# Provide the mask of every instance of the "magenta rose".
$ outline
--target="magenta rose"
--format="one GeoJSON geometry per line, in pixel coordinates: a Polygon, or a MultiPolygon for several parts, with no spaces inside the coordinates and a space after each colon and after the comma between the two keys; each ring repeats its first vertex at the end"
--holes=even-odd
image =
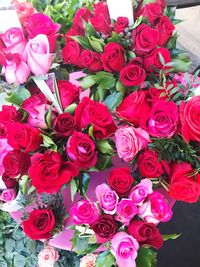
{"type": "Polygon", "coordinates": [[[73,116],[71,114],[67,113],[64,113],[60,114],[54,119],[53,124],[53,130],[54,130],[57,137],[67,137],[71,135],[76,128],[76,123],[73,116]]]}
{"type": "Polygon", "coordinates": [[[166,137],[169,138],[173,136],[176,132],[178,128],[179,118],[179,114],[177,105],[173,102],[165,101],[157,101],[153,106],[151,111],[149,115],[149,119],[147,123],[148,131],[150,135],[160,138],[166,137]]]}
{"type": "Polygon", "coordinates": [[[8,203],[12,201],[16,198],[16,191],[13,189],[8,189],[6,190],[5,190],[1,193],[0,198],[1,201],[8,202],[8,203]]]}
{"type": "Polygon", "coordinates": [[[70,210],[69,212],[70,218],[75,225],[87,224],[91,224],[97,220],[99,216],[99,211],[97,206],[95,202],[90,201],[86,200],[81,200],[73,205],[70,210]]]}
{"type": "Polygon", "coordinates": [[[126,63],[125,52],[123,46],[117,43],[111,42],[112,43],[108,43],[104,48],[104,51],[102,56],[101,58],[103,65],[105,71],[112,72],[119,72],[125,64],[126,63]]]}
{"type": "Polygon", "coordinates": [[[137,215],[138,211],[138,210],[135,204],[132,199],[128,199],[124,198],[118,203],[117,208],[116,214],[115,216],[115,220],[116,220],[127,226],[133,218],[137,215]]]}
{"type": "Polygon", "coordinates": [[[144,201],[145,201],[148,196],[149,195],[153,193],[153,185],[151,181],[152,180],[146,179],[142,179],[140,183],[133,187],[130,194],[129,193],[129,198],[132,199],[132,200],[136,205],[141,206],[144,201]]]}
{"type": "Polygon", "coordinates": [[[0,177],[3,174],[5,169],[4,168],[3,164],[3,160],[6,154],[11,151],[13,150],[11,146],[7,143],[7,139],[1,139],[0,137],[0,177]]]}
{"type": "Polygon", "coordinates": [[[114,32],[119,33],[123,32],[125,29],[126,28],[129,26],[129,19],[126,17],[118,17],[116,21],[115,28],[114,27],[114,32]]]}
{"type": "Polygon", "coordinates": [[[129,126],[125,126],[118,128],[118,129],[115,134],[116,140],[116,145],[117,151],[119,158],[121,158],[126,162],[130,162],[136,155],[140,150],[146,148],[148,144],[150,141],[148,132],[140,128],[136,128],[129,126]]]}
{"type": "Polygon", "coordinates": [[[101,60],[101,54],[94,52],[90,50],[83,50],[81,54],[81,62],[83,66],[83,67],[87,68],[90,72],[97,72],[103,70],[103,66],[101,60]]]}
{"type": "Polygon", "coordinates": [[[139,248],[139,245],[136,239],[124,232],[117,232],[119,233],[115,234],[111,241],[111,251],[115,258],[117,263],[118,267],[136,267],[136,263],[135,261],[137,257],[138,253],[137,252],[139,248]]]}
{"type": "Polygon", "coordinates": [[[160,46],[164,46],[172,36],[174,29],[175,31],[175,26],[173,24],[170,20],[168,16],[162,16],[157,25],[156,24],[156,29],[157,29],[159,33],[159,37],[158,44],[160,46]]]}
{"type": "Polygon", "coordinates": [[[62,51],[62,55],[64,63],[68,64],[72,64],[79,67],[82,67],[80,60],[81,54],[82,49],[78,43],[72,40],[68,40],[66,44],[62,51]]]}

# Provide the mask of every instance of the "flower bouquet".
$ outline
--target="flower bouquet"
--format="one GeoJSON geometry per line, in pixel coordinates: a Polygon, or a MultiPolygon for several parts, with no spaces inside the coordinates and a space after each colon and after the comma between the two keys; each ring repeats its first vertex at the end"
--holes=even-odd
{"type": "Polygon", "coordinates": [[[44,240],[46,245],[56,235],[65,229],[74,231],[70,246],[80,255],[90,254],[81,260],[81,266],[89,266],[112,266],[156,266],[156,253],[150,248],[159,249],[165,240],[178,238],[177,234],[161,235],[157,224],[169,221],[173,216],[172,208],[176,200],[193,203],[198,201],[200,195],[199,154],[200,128],[199,119],[198,72],[194,75],[184,74],[191,63],[185,53],[176,47],[177,33],[173,34],[175,24],[179,22],[175,17],[175,9],[166,7],[163,0],[133,2],[134,18],[118,17],[114,20],[110,16],[108,7],[105,2],[96,3],[89,8],[83,7],[76,12],[71,26],[65,35],[59,34],[60,26],[45,14],[35,12],[22,21],[22,28],[11,28],[0,35],[0,59],[4,79],[1,83],[8,93],[6,100],[9,104],[3,105],[0,115],[0,139],[2,147],[0,159],[0,167],[3,185],[1,196],[2,203],[12,201],[18,192],[22,193],[19,203],[24,205],[20,215],[21,224],[26,235],[34,240],[44,240]],[[71,201],[64,201],[67,194],[71,194],[71,201]],[[63,36],[66,42],[63,46],[63,36]]]}

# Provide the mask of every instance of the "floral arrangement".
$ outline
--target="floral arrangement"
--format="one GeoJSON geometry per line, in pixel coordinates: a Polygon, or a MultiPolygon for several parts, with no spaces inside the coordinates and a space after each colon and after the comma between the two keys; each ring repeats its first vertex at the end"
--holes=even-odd
{"type": "MultiPolygon", "coordinates": [[[[6,101],[12,105],[3,105],[0,114],[0,175],[2,175],[2,185],[0,199],[4,210],[13,211],[24,209],[21,213],[20,220],[25,234],[33,240],[43,240],[46,244],[55,235],[67,227],[73,230],[72,247],[79,255],[89,254],[81,260],[81,266],[124,266],[146,267],[145,262],[156,265],[156,254],[151,248],[159,249],[166,239],[175,239],[178,235],[161,235],[157,224],[169,221],[173,216],[172,208],[175,201],[193,203],[198,201],[200,195],[199,154],[200,129],[199,118],[198,73],[194,75],[184,74],[188,69],[190,62],[185,53],[176,47],[177,33],[173,34],[177,21],[174,9],[168,8],[162,0],[134,2],[134,24],[130,25],[128,17],[118,17],[116,21],[111,19],[106,2],[99,2],[89,8],[83,7],[76,12],[71,27],[64,36],[66,42],[63,47],[63,35],[59,33],[60,25],[43,13],[38,13],[28,5],[29,16],[21,16],[22,28],[11,28],[0,35],[0,60],[3,80],[0,85],[8,91],[6,101]],[[70,187],[72,204],[64,203],[63,197],[66,193],[66,187],[70,187]],[[101,172],[104,182],[100,183],[95,177],[96,172],[101,172]],[[96,184],[92,194],[86,193],[91,184],[96,184]]],[[[39,257],[39,267],[42,263],[53,265],[58,258],[57,253],[48,244],[39,257]]]]}

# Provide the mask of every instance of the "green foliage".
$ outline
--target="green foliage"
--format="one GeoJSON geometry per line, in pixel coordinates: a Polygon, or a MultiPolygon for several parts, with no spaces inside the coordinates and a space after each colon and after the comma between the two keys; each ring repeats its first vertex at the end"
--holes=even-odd
{"type": "Polygon", "coordinates": [[[7,94],[6,101],[12,104],[19,106],[21,105],[23,101],[31,96],[30,92],[24,87],[20,85],[14,92],[10,93],[7,94]]]}
{"type": "Polygon", "coordinates": [[[170,235],[164,234],[166,235],[162,235],[164,241],[170,240],[174,240],[180,237],[182,235],[180,234],[168,234],[170,235]]]}
{"type": "Polygon", "coordinates": [[[157,257],[156,259],[157,254],[152,250],[148,248],[140,248],[138,252],[138,255],[136,260],[137,266],[138,267],[156,267],[157,257]]]}
{"type": "Polygon", "coordinates": [[[99,255],[96,260],[95,265],[97,267],[110,267],[114,265],[115,265],[115,259],[114,257],[108,249],[107,251],[105,251],[99,254],[99,255]]]}

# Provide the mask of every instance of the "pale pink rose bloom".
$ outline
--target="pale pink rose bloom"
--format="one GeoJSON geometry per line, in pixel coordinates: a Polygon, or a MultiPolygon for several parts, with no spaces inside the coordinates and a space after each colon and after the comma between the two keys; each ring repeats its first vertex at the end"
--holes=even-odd
{"type": "Polygon", "coordinates": [[[128,226],[131,220],[137,215],[138,211],[138,210],[136,206],[132,200],[133,199],[127,199],[123,198],[118,204],[116,213],[115,220],[119,221],[125,225],[128,226]]]}
{"type": "Polygon", "coordinates": [[[80,263],[80,267],[95,267],[96,265],[95,266],[96,258],[99,256],[96,254],[89,254],[81,258],[80,263]]]}
{"type": "Polygon", "coordinates": [[[41,250],[38,256],[38,267],[53,267],[56,261],[58,261],[59,256],[57,250],[53,249],[55,248],[49,245],[46,246],[46,247],[41,250]]]}
{"type": "Polygon", "coordinates": [[[113,215],[116,211],[117,206],[119,197],[115,191],[110,189],[110,187],[106,184],[104,183],[96,187],[95,192],[100,205],[100,206],[104,212],[104,213],[108,214],[113,215]]]}
{"type": "Polygon", "coordinates": [[[135,261],[137,257],[138,253],[137,252],[139,248],[139,245],[136,239],[124,232],[119,232],[112,238],[111,243],[111,251],[115,258],[116,258],[116,262],[118,266],[119,267],[136,267],[136,263],[135,261]]]}
{"type": "Polygon", "coordinates": [[[148,197],[148,201],[144,202],[142,206],[138,208],[138,216],[142,219],[143,219],[148,223],[152,223],[157,224],[160,222],[165,222],[171,220],[173,213],[170,206],[167,201],[161,193],[157,191],[155,191],[150,195],[148,197]]]}
{"type": "Polygon", "coordinates": [[[142,205],[142,204],[147,197],[148,195],[153,193],[153,188],[152,190],[153,185],[150,179],[142,179],[140,183],[133,187],[129,196],[130,200],[131,198],[135,204],[139,206],[142,205]]]}
{"type": "Polygon", "coordinates": [[[26,42],[27,43],[24,37],[24,35],[22,29],[15,27],[9,29],[4,33],[0,35],[0,36],[2,39],[6,47],[6,48],[3,49],[3,52],[7,54],[10,53],[15,53],[22,54],[26,46],[26,42]]]}
{"type": "Polygon", "coordinates": [[[4,171],[3,160],[4,157],[8,152],[13,150],[13,148],[7,143],[7,139],[0,139],[0,176],[2,175],[4,171]]]}
{"type": "Polygon", "coordinates": [[[149,142],[150,142],[149,135],[146,131],[140,128],[136,128],[129,126],[123,126],[118,129],[115,134],[116,140],[116,145],[117,151],[119,158],[121,158],[126,162],[130,162],[141,149],[146,148],[149,142]]]}
{"type": "Polygon", "coordinates": [[[8,54],[5,59],[6,61],[5,65],[2,70],[2,72],[5,76],[7,82],[11,84],[13,83],[17,83],[21,84],[26,82],[30,75],[30,70],[27,64],[24,62],[19,54],[8,54]]]}
{"type": "Polygon", "coordinates": [[[16,191],[13,189],[7,189],[3,191],[0,196],[0,200],[4,201],[5,202],[10,202],[16,198],[16,191]]]}
{"type": "Polygon", "coordinates": [[[53,57],[53,54],[50,53],[49,42],[47,36],[43,34],[40,34],[28,41],[26,48],[23,55],[24,60],[26,61],[30,68],[32,73],[35,75],[42,75],[46,74],[49,70],[51,66],[53,57]]]}

